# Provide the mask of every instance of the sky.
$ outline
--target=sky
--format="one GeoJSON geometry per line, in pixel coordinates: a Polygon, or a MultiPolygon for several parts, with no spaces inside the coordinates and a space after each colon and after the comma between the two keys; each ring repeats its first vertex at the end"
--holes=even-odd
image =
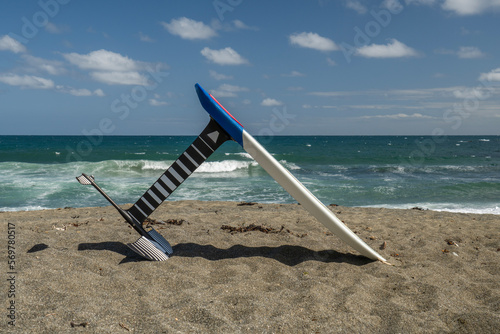
{"type": "Polygon", "coordinates": [[[194,87],[196,82],[210,92],[254,135],[467,135],[500,135],[500,0],[298,0],[276,1],[251,0],[159,1],[112,1],[41,0],[37,1],[1,1],[0,13],[0,135],[198,135],[209,120],[199,102],[194,87]]]}

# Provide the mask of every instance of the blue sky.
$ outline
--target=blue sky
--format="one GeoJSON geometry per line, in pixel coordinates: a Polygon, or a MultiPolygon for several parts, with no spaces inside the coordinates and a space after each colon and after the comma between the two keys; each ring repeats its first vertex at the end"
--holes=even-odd
{"type": "Polygon", "coordinates": [[[1,113],[0,134],[57,135],[165,135],[198,134],[209,119],[199,104],[194,88],[196,81],[209,91],[254,135],[421,135],[500,134],[500,0],[380,0],[258,1],[242,0],[173,1],[103,1],[41,0],[28,2],[4,1],[0,6],[0,89],[1,113]]]}

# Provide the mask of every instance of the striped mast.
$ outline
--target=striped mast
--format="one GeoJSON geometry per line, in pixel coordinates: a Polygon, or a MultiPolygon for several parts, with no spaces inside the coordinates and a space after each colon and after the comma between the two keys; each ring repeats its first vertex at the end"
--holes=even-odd
{"type": "Polygon", "coordinates": [[[182,182],[186,179],[218,148],[225,142],[232,139],[219,124],[210,117],[210,122],[202,132],[186,150],[159,178],[141,197],[133,206],[126,211],[134,220],[141,223],[147,219],[160,205],[164,201],[169,197],[182,182]]]}

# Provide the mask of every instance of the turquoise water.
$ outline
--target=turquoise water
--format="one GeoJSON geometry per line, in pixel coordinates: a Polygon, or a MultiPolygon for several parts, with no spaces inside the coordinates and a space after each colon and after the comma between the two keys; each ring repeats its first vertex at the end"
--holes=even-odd
{"type": "MultiPolygon", "coordinates": [[[[409,136],[278,136],[257,138],[267,150],[326,204],[399,208],[419,207],[436,210],[500,214],[500,136],[452,136],[441,138],[409,136]]],[[[93,188],[81,186],[74,178],[83,172],[94,175],[97,181],[115,201],[121,204],[135,202],[163,172],[194,140],[195,136],[117,136],[88,138],[81,136],[0,136],[0,211],[14,211],[66,207],[103,206],[108,204],[93,188]]],[[[294,203],[293,199],[233,141],[222,146],[190,177],[167,200],[208,200],[249,201],[275,203],[294,203]]]]}

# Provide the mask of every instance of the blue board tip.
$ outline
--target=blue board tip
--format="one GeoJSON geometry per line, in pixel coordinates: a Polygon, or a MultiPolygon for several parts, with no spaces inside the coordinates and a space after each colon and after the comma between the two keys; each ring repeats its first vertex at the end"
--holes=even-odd
{"type": "Polygon", "coordinates": [[[237,142],[243,147],[242,132],[243,134],[243,127],[222,105],[210,94],[206,91],[196,82],[195,87],[199,100],[203,107],[220,126],[237,142]]]}

